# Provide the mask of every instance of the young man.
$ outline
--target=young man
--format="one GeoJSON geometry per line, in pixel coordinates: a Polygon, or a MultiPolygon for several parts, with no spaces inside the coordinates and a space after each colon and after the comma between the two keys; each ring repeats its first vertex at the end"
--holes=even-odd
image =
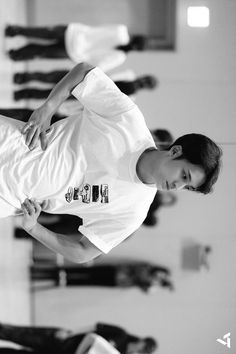
{"type": "Polygon", "coordinates": [[[72,71],[55,86],[45,103],[34,112],[24,127],[24,123],[0,116],[0,164],[1,168],[0,201],[1,216],[14,215],[19,208],[24,213],[23,227],[27,232],[51,249],[78,263],[86,262],[103,253],[107,253],[135,231],[143,222],[157,190],[175,190],[184,188],[208,193],[218,176],[221,151],[211,140],[201,135],[191,134],[178,139],[168,151],[159,151],[145,123],[144,117],[136,105],[125,95],[114,84],[101,70],[85,63],[77,65],[72,71]],[[41,209],[49,213],[78,215],[84,220],[77,238],[51,232],[37,222],[41,209]],[[51,118],[61,104],[71,93],[80,100],[84,108],[79,114],[55,123],[49,130],[51,118]],[[42,148],[37,144],[40,139],[42,148]]]}

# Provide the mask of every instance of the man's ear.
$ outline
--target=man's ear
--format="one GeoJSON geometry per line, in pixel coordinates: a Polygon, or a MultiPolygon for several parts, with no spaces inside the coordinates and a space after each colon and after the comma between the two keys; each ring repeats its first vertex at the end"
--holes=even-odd
{"type": "Polygon", "coordinates": [[[174,159],[179,157],[182,156],[183,152],[182,150],[182,146],[180,145],[175,145],[170,149],[170,153],[171,155],[174,159]]]}

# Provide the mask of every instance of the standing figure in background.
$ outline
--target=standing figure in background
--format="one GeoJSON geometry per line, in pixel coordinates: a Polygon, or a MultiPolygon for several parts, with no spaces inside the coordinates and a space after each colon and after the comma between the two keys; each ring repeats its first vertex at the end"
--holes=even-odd
{"type": "Polygon", "coordinates": [[[141,290],[147,293],[152,292],[161,286],[173,291],[174,287],[170,279],[171,272],[168,268],[142,261],[140,261],[126,263],[93,265],[86,267],[67,265],[69,266],[39,265],[33,265],[31,268],[31,274],[32,280],[54,280],[56,285],[75,286],[99,286],[124,288],[137,287],[141,290]]]}
{"type": "MultiPolygon", "coordinates": [[[[7,117],[16,119],[22,121],[27,122],[31,115],[33,114],[34,110],[29,108],[15,107],[10,107],[8,108],[0,108],[0,115],[6,116],[7,117]]],[[[66,115],[61,114],[59,113],[55,113],[52,118],[52,124],[59,120],[63,119],[66,115]]]]}
{"type": "MultiPolygon", "coordinates": [[[[159,81],[152,75],[146,75],[136,76],[134,72],[130,70],[127,70],[122,73],[118,74],[114,74],[109,77],[115,82],[115,83],[122,92],[127,95],[134,100],[137,93],[142,90],[147,89],[151,90],[157,87],[159,81]]],[[[65,70],[57,70],[59,71],[45,72],[30,72],[16,73],[14,76],[14,82],[18,84],[23,84],[28,83],[32,81],[39,81],[39,82],[55,84],[65,76],[69,72],[65,70]]],[[[22,99],[43,99],[47,98],[52,88],[53,87],[45,89],[35,87],[31,87],[14,91],[14,99],[18,101],[22,99]]],[[[74,99],[72,95],[70,98],[74,99]]]]}
{"type": "Polygon", "coordinates": [[[111,78],[122,92],[129,96],[133,101],[135,101],[137,93],[143,90],[153,90],[158,87],[159,83],[157,79],[154,75],[142,75],[138,76],[131,70],[128,70],[110,75],[111,78]]]}
{"type": "MultiPolygon", "coordinates": [[[[135,100],[137,92],[146,89],[152,90],[158,85],[158,81],[153,75],[145,75],[137,77],[132,70],[127,70],[118,75],[114,74],[110,76],[120,90],[127,95],[133,100],[135,100]]],[[[28,72],[16,73],[14,76],[14,82],[18,84],[24,84],[33,81],[37,81],[48,84],[55,84],[67,74],[68,70],[56,70],[58,71],[44,72],[28,72]]],[[[70,96],[70,100],[65,101],[52,118],[52,124],[59,120],[71,115],[76,114],[81,111],[82,107],[79,101],[70,96]]],[[[14,91],[14,99],[18,101],[22,99],[45,99],[50,93],[52,88],[43,89],[41,88],[30,87],[14,91]]],[[[23,121],[27,121],[33,112],[34,109],[18,107],[11,107],[7,108],[0,108],[0,114],[23,121]]]]}
{"type": "MultiPolygon", "coordinates": [[[[32,353],[35,354],[77,354],[84,353],[78,349],[83,347],[84,343],[88,344],[88,335],[89,337],[90,345],[94,344],[95,335],[101,337],[105,340],[121,354],[152,354],[158,347],[158,343],[154,338],[150,337],[141,338],[128,333],[125,329],[111,324],[98,323],[91,328],[89,332],[82,332],[76,333],[70,330],[64,328],[50,327],[33,327],[17,326],[0,323],[0,339],[9,341],[27,348],[27,353],[25,350],[15,353],[22,354],[32,353]]],[[[106,354],[105,350],[101,353],[106,354]]],[[[112,350],[110,354],[114,354],[112,350]]]]}
{"type": "MultiPolygon", "coordinates": [[[[73,351],[66,353],[69,354],[122,354],[116,350],[113,345],[100,336],[93,333],[88,333],[84,338],[77,348],[73,349],[73,351]]],[[[30,350],[26,347],[21,346],[16,349],[16,348],[8,344],[8,347],[0,347],[0,354],[30,354],[28,353],[37,354],[65,354],[64,351],[56,350],[53,346],[49,347],[42,345],[42,349],[36,349],[31,347],[30,350]]]]}
{"type": "Polygon", "coordinates": [[[50,44],[41,44],[31,43],[17,49],[9,51],[9,55],[12,60],[25,60],[37,58],[63,59],[67,58],[71,59],[74,63],[87,62],[92,65],[97,66],[105,72],[107,72],[124,63],[128,52],[132,50],[145,50],[149,38],[139,35],[130,36],[126,25],[115,24],[99,26],[90,26],[80,23],[69,23],[71,24],[49,27],[26,27],[15,25],[6,26],[5,35],[11,37],[19,35],[29,38],[34,38],[48,40],[50,44]]]}

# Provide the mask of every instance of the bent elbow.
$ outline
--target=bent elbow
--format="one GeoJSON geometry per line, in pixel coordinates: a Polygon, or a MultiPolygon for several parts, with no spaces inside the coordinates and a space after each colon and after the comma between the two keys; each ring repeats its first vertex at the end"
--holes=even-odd
{"type": "Polygon", "coordinates": [[[81,249],[76,249],[74,250],[68,254],[64,255],[65,258],[70,261],[77,264],[81,264],[86,263],[92,260],[95,257],[92,257],[86,254],[87,253],[80,250],[81,249]]]}
{"type": "Polygon", "coordinates": [[[86,260],[85,257],[75,257],[77,256],[73,257],[69,260],[72,261],[74,263],[79,264],[83,264],[88,262],[90,260],[86,260]]]}

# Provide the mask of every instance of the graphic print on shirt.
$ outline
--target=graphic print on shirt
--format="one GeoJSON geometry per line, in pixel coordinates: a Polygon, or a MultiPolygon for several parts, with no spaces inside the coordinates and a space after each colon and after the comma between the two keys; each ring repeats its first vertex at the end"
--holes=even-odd
{"type": "Polygon", "coordinates": [[[69,187],[67,193],[65,194],[65,198],[68,203],[70,203],[74,200],[78,200],[84,203],[97,202],[105,203],[109,203],[109,193],[108,184],[94,185],[90,186],[92,185],[86,183],[79,187],[69,187]]]}

